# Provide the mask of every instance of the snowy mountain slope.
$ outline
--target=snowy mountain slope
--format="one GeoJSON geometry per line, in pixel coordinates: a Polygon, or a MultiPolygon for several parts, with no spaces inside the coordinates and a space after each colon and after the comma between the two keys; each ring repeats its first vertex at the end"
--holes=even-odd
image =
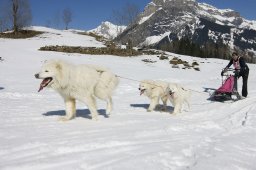
{"type": "Polygon", "coordinates": [[[34,39],[38,39],[39,40],[34,42],[39,44],[38,45],[42,46],[49,45],[62,45],[77,46],[92,47],[90,46],[97,47],[105,47],[105,45],[101,42],[96,41],[94,37],[84,35],[82,36],[77,33],[81,32],[83,31],[77,30],[63,30],[65,31],[43,27],[37,26],[32,27],[27,29],[32,29],[40,31],[45,32],[45,34],[41,35],[34,39]]]}
{"type": "MultiPolygon", "coordinates": [[[[124,57],[110,56],[98,56],[37,51],[43,45],[62,45],[63,43],[73,45],[79,44],[85,46],[101,46],[101,43],[97,42],[90,37],[76,34],[68,31],[48,30],[49,32],[38,37],[22,40],[0,39],[0,56],[5,59],[0,64],[0,138],[0,170],[35,170],[46,169],[51,170],[60,169],[65,170],[76,169],[87,170],[91,169],[98,170],[106,169],[127,170],[133,169],[137,170],[146,169],[150,170],[161,169],[167,169],[178,170],[183,169],[202,170],[209,169],[213,170],[222,169],[228,170],[241,169],[251,170],[255,169],[256,146],[256,120],[255,109],[256,92],[253,88],[256,84],[255,65],[250,65],[249,90],[249,98],[233,103],[220,103],[207,101],[209,95],[203,88],[218,88],[221,82],[220,71],[228,62],[223,60],[194,58],[189,56],[169,55],[178,57],[189,62],[196,61],[200,64],[200,71],[177,69],[172,68],[167,60],[160,60],[155,56],[124,57]],[[64,104],[60,96],[50,89],[45,89],[39,93],[37,91],[39,87],[40,81],[34,78],[34,74],[39,70],[43,61],[52,58],[64,59],[76,64],[81,64],[85,63],[106,66],[113,70],[116,74],[123,77],[114,95],[114,111],[109,118],[105,118],[105,103],[98,100],[98,107],[101,114],[98,121],[91,121],[88,110],[84,104],[78,103],[77,119],[66,122],[60,122],[56,120],[64,114],[64,104]],[[148,99],[139,95],[138,86],[138,81],[143,79],[155,79],[181,83],[193,90],[191,102],[191,110],[186,109],[183,113],[175,116],[165,112],[145,112],[149,103],[148,99]],[[150,59],[158,62],[152,63],[147,63],[140,61],[143,59],[150,59]]],[[[168,110],[172,110],[171,104],[168,102],[168,110]]]]}
{"type": "Polygon", "coordinates": [[[245,53],[252,52],[253,54],[250,58],[256,54],[256,21],[251,21],[241,17],[239,13],[230,9],[217,9],[216,7],[203,3],[199,3],[195,0],[154,0],[148,4],[140,15],[137,22],[131,25],[122,33],[115,40],[124,44],[128,42],[131,37],[135,46],[149,46],[161,49],[161,47],[170,45],[174,41],[184,38],[188,38],[192,42],[202,47],[203,47],[208,43],[218,44],[218,46],[226,47],[227,46],[234,50],[234,48],[244,51],[245,53]]]}
{"type": "Polygon", "coordinates": [[[219,9],[211,5],[204,3],[199,3],[195,1],[197,0],[154,0],[148,4],[145,8],[143,12],[140,16],[138,23],[142,24],[144,22],[157,12],[157,11],[162,10],[167,10],[171,8],[177,8],[183,10],[177,13],[184,12],[184,11],[193,18],[196,17],[200,17],[207,18],[217,23],[222,25],[237,26],[240,28],[252,29],[256,30],[256,21],[251,21],[241,17],[239,13],[231,9],[219,9]]]}
{"type": "Polygon", "coordinates": [[[111,22],[105,21],[106,22],[102,22],[101,25],[100,24],[97,28],[87,31],[88,32],[92,32],[96,34],[104,37],[108,39],[114,39],[119,34],[125,30],[126,26],[120,26],[112,24],[111,22]]]}

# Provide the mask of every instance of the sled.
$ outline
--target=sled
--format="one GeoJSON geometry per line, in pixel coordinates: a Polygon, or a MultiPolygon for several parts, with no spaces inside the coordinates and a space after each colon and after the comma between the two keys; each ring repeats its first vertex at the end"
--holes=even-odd
{"type": "MultiPolygon", "coordinates": [[[[235,77],[235,73],[240,70],[228,69],[227,69],[225,73],[221,75],[222,77],[222,83],[221,87],[220,87],[216,90],[213,93],[210,97],[210,100],[215,101],[223,102],[228,101],[236,101],[242,99],[242,98],[238,92],[237,87],[237,77],[235,77]]],[[[224,70],[225,69],[221,70],[224,71],[224,70]]]]}

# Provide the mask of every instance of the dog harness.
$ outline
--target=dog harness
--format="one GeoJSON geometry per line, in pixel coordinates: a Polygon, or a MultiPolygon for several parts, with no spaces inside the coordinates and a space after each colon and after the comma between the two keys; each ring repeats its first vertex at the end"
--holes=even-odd
{"type": "Polygon", "coordinates": [[[169,93],[169,95],[173,98],[175,97],[173,96],[175,92],[174,92],[170,90],[169,93]]]}

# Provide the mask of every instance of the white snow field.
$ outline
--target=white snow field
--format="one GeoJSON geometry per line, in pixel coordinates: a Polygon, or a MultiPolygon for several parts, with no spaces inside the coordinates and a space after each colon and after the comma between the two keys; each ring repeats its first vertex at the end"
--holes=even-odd
{"type": "MultiPolygon", "coordinates": [[[[249,94],[246,99],[235,102],[220,103],[207,100],[209,94],[204,88],[218,88],[221,84],[220,70],[225,67],[228,61],[216,59],[204,59],[168,53],[190,62],[197,61],[200,65],[200,71],[172,68],[168,60],[160,60],[155,56],[123,57],[104,55],[94,55],[70,54],[54,52],[38,51],[40,47],[47,45],[65,45],[101,47],[105,46],[91,37],[76,34],[72,31],[64,31],[48,29],[41,27],[34,27],[34,29],[41,30],[48,32],[34,38],[24,39],[0,39],[0,56],[5,60],[0,62],[0,170],[140,170],[255,170],[256,152],[256,92],[255,88],[256,84],[255,65],[249,64],[250,69],[249,82],[249,94]],[[91,120],[87,107],[82,103],[77,104],[77,118],[66,122],[57,121],[59,117],[64,115],[64,103],[61,97],[54,91],[46,88],[39,93],[37,93],[41,81],[34,78],[34,74],[38,72],[43,62],[49,59],[62,59],[77,64],[94,64],[108,67],[121,77],[119,85],[113,97],[114,107],[113,113],[109,117],[105,117],[105,103],[98,99],[98,109],[101,114],[98,121],[91,120]],[[144,79],[161,80],[180,83],[193,90],[190,111],[185,106],[182,114],[175,115],[161,111],[147,112],[149,101],[146,97],[139,95],[139,81],[144,79]],[[156,63],[146,63],[141,59],[150,59],[156,63]]],[[[172,111],[172,105],[168,102],[168,110],[172,111]]],[[[241,80],[239,80],[239,86],[241,91],[241,80]]]]}

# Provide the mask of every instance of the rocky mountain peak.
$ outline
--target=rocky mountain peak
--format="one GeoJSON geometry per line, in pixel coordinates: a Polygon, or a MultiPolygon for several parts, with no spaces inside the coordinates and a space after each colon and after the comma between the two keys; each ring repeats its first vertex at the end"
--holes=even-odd
{"type": "Polygon", "coordinates": [[[123,31],[126,27],[127,26],[118,26],[111,23],[112,22],[104,21],[106,22],[102,22],[101,25],[100,25],[96,28],[88,31],[88,32],[92,32],[96,34],[104,37],[108,39],[112,39],[114,38],[123,31]]]}
{"type": "Polygon", "coordinates": [[[176,5],[180,5],[190,3],[194,3],[197,1],[193,0],[153,0],[152,2],[156,4],[157,5],[161,5],[162,6],[167,5],[172,3],[172,4],[176,5]]]}
{"type": "Polygon", "coordinates": [[[198,3],[194,0],[153,0],[152,3],[153,4],[159,8],[160,7],[164,9],[175,8],[173,7],[178,8],[179,8],[183,10],[183,9],[187,9],[187,7],[194,7],[198,6],[198,3]]]}
{"type": "Polygon", "coordinates": [[[217,44],[221,48],[227,50],[229,47],[232,51],[235,48],[245,51],[251,51],[256,57],[256,21],[250,21],[240,16],[239,13],[231,9],[219,9],[211,5],[204,3],[199,3],[195,0],[152,0],[145,8],[143,12],[140,15],[137,22],[131,25],[122,33],[115,40],[125,44],[132,39],[134,46],[148,46],[156,48],[169,48],[172,43],[186,38],[186,40],[197,45],[199,49],[207,46],[204,44],[212,44],[212,47],[217,44]]]}

